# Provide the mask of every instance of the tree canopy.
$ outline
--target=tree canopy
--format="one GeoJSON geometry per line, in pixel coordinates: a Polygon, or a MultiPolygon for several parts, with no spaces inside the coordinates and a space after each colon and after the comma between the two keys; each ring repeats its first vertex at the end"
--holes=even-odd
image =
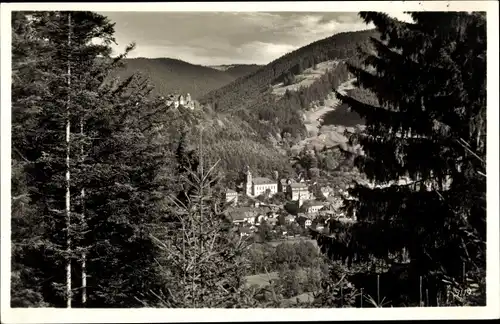
{"type": "MultiPolygon", "coordinates": [[[[383,230],[388,235],[399,239],[378,241],[377,247],[380,258],[395,249],[407,248],[413,263],[417,263],[422,274],[435,273],[443,277],[460,278],[464,263],[468,270],[485,269],[485,199],[486,179],[485,175],[486,111],[486,21],[483,13],[447,12],[412,12],[413,23],[401,22],[382,13],[363,12],[359,15],[368,23],[373,23],[381,35],[380,39],[372,38],[375,53],[365,52],[363,64],[349,66],[349,71],[357,77],[357,87],[372,92],[377,98],[377,104],[362,102],[350,96],[337,93],[338,98],[348,105],[366,121],[366,131],[352,136],[351,142],[361,144],[365,153],[356,158],[356,164],[372,184],[359,184],[350,190],[355,199],[346,201],[346,209],[357,216],[359,223],[352,230],[366,226],[383,230]],[[401,179],[409,179],[408,184],[397,183],[401,179]]],[[[365,241],[370,239],[366,236],[358,235],[365,241]]]]}

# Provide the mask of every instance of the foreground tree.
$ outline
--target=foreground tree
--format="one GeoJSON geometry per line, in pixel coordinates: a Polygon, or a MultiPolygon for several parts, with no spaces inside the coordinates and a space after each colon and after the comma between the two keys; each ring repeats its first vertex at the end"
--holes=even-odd
{"type": "Polygon", "coordinates": [[[15,176],[13,180],[14,198],[19,198],[13,206],[12,215],[13,269],[18,270],[12,289],[13,294],[19,295],[13,302],[13,306],[29,306],[21,302],[21,292],[39,297],[30,306],[75,307],[97,307],[132,306],[138,302],[133,298],[135,292],[155,283],[154,257],[156,249],[147,234],[148,228],[156,222],[158,201],[166,187],[166,180],[158,176],[168,168],[168,151],[156,125],[163,122],[158,113],[166,108],[155,101],[147,99],[148,89],[145,83],[133,77],[121,82],[111,82],[111,74],[123,57],[110,58],[114,27],[106,17],[90,12],[22,12],[13,14],[12,147],[15,176]],[[96,39],[102,40],[100,44],[92,43],[96,39]],[[31,231],[32,237],[25,235],[31,231]]]}
{"type": "Polygon", "coordinates": [[[239,236],[224,213],[225,201],[223,195],[217,195],[220,176],[216,174],[216,164],[209,167],[204,166],[201,149],[197,152],[186,147],[182,139],[177,152],[178,167],[183,169],[179,180],[180,194],[169,196],[165,203],[165,225],[168,230],[155,232],[152,236],[162,251],[162,255],[158,257],[163,279],[159,288],[147,290],[137,297],[145,306],[183,308],[210,307],[241,307],[246,293],[244,276],[249,266],[245,253],[249,242],[239,236]],[[149,302],[143,300],[153,295],[157,301],[149,302]]]}
{"type": "Polygon", "coordinates": [[[354,235],[356,249],[364,249],[387,261],[389,253],[406,248],[419,275],[424,277],[424,282],[433,294],[431,304],[436,305],[439,283],[461,281],[473,273],[485,273],[486,212],[485,208],[486,106],[486,19],[483,13],[420,12],[411,14],[414,23],[401,22],[381,13],[363,12],[359,15],[368,23],[373,23],[381,35],[380,39],[373,39],[374,53],[364,52],[365,66],[350,66],[350,70],[357,78],[358,86],[374,93],[378,99],[378,105],[372,105],[338,93],[339,98],[366,120],[366,131],[352,136],[352,141],[361,144],[366,154],[357,158],[356,164],[373,184],[384,185],[377,187],[359,184],[351,190],[354,200],[346,201],[347,210],[356,211],[358,223],[352,230],[365,228],[364,235],[354,235]],[[410,184],[397,183],[401,178],[411,178],[410,184]],[[384,233],[378,240],[375,233],[384,233]],[[370,242],[379,242],[375,247],[370,242]],[[431,285],[433,279],[439,282],[431,285]]]}

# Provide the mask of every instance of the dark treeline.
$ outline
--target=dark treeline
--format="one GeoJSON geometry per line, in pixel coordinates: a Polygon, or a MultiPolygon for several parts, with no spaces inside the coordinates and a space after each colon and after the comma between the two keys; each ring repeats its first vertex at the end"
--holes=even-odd
{"type": "MultiPolygon", "coordinates": [[[[377,104],[337,93],[340,99],[366,120],[366,131],[352,135],[351,142],[361,144],[365,153],[356,157],[355,164],[369,181],[380,184],[396,181],[393,185],[386,187],[374,187],[359,183],[350,190],[353,199],[344,201],[346,212],[357,217],[358,221],[355,225],[340,226],[333,238],[323,242],[333,251],[343,248],[343,258],[351,261],[354,254],[365,256],[369,254],[378,259],[388,260],[390,254],[405,248],[411,260],[413,284],[421,277],[434,284],[428,287],[432,305],[436,305],[439,294],[444,299],[443,287],[462,289],[473,287],[482,297],[472,303],[484,304],[485,279],[486,205],[485,145],[486,135],[486,19],[482,13],[412,13],[415,24],[404,23],[379,13],[361,13],[366,22],[373,22],[382,33],[381,39],[372,39],[377,55],[367,54],[363,65],[350,65],[349,69],[357,78],[359,86],[374,94],[378,100],[377,104]],[[409,177],[409,184],[396,183],[399,179],[409,177]]],[[[414,297],[411,303],[418,304],[414,297]]],[[[458,302],[466,304],[465,299],[458,302]]]]}
{"type": "Polygon", "coordinates": [[[284,153],[280,151],[265,138],[260,137],[250,125],[236,116],[213,112],[208,109],[191,111],[191,110],[179,108],[166,111],[170,123],[164,125],[163,131],[167,133],[174,146],[181,139],[181,134],[185,133],[187,141],[191,147],[199,146],[200,134],[203,138],[204,156],[208,164],[214,163],[220,159],[216,169],[224,172],[224,177],[220,180],[227,186],[233,188],[238,184],[247,165],[258,174],[269,177],[277,171],[281,174],[289,174],[293,172],[284,153]]]}

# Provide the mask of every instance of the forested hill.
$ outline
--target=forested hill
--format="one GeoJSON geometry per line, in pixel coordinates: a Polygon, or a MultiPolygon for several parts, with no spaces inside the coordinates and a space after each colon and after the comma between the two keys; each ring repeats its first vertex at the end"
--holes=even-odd
{"type": "Polygon", "coordinates": [[[200,102],[211,105],[216,111],[228,111],[239,116],[250,124],[261,136],[266,138],[270,135],[281,137],[287,132],[294,137],[305,135],[305,128],[302,119],[302,110],[307,108],[312,101],[321,100],[330,92],[349,77],[345,64],[345,60],[355,60],[358,55],[358,48],[365,50],[371,49],[370,38],[379,36],[375,30],[368,30],[364,31],[340,33],[310,44],[285,55],[252,73],[208,93],[200,98],[200,102]],[[328,75],[315,81],[307,87],[303,87],[294,93],[289,91],[282,98],[277,98],[273,93],[273,86],[279,83],[290,82],[290,77],[300,74],[302,70],[315,66],[319,63],[328,61],[335,63],[329,71],[328,75]]]}
{"type": "Polygon", "coordinates": [[[288,175],[293,172],[283,151],[273,146],[260,137],[248,124],[236,116],[214,111],[207,107],[191,110],[181,107],[177,109],[169,109],[165,111],[169,123],[165,125],[165,129],[173,144],[170,150],[175,151],[177,145],[183,136],[183,132],[187,131],[185,141],[196,148],[200,143],[200,135],[202,135],[204,155],[208,164],[212,165],[218,160],[217,169],[223,172],[224,176],[223,182],[226,186],[234,188],[247,166],[259,174],[267,176],[271,176],[275,170],[288,175]]]}
{"type": "Polygon", "coordinates": [[[199,65],[191,64],[187,62],[175,59],[167,58],[135,58],[124,60],[124,67],[119,70],[118,76],[123,79],[135,73],[138,73],[148,78],[154,87],[152,95],[159,95],[164,96],[173,92],[190,93],[192,97],[196,99],[210,91],[221,87],[235,80],[237,77],[230,73],[199,65]]]}
{"type": "Polygon", "coordinates": [[[246,76],[256,71],[260,68],[262,67],[262,65],[252,64],[236,64],[234,65],[229,65],[225,70],[225,72],[231,75],[236,78],[238,78],[246,76]]]}

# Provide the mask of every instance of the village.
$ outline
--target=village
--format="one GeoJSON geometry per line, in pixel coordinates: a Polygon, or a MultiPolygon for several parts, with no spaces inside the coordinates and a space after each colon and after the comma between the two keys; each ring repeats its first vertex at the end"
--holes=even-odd
{"type": "Polygon", "coordinates": [[[251,172],[247,167],[245,181],[235,190],[227,188],[225,192],[225,199],[229,206],[226,210],[226,214],[242,237],[254,236],[269,240],[276,241],[309,236],[310,230],[322,233],[329,234],[329,223],[332,219],[347,222],[354,222],[357,217],[347,217],[341,209],[344,199],[352,199],[345,190],[340,189],[336,192],[329,186],[320,187],[320,194],[315,195],[312,188],[315,183],[303,178],[296,179],[288,178],[282,179],[276,171],[274,179],[263,177],[253,177],[251,172]],[[264,230],[270,233],[263,234],[264,230]]]}

